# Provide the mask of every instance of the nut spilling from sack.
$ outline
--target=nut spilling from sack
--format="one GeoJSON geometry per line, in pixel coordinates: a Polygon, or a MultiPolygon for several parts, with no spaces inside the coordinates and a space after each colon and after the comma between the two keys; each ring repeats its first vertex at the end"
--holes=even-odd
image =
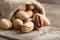
{"type": "Polygon", "coordinates": [[[20,4],[19,8],[14,14],[11,19],[11,20],[6,19],[4,18],[0,19],[0,24],[1,28],[5,29],[9,29],[13,27],[16,29],[18,29],[22,31],[23,32],[29,32],[33,30],[34,29],[38,29],[44,26],[50,25],[50,22],[45,15],[42,14],[41,10],[40,10],[33,4],[28,4],[21,6],[20,4]]]}

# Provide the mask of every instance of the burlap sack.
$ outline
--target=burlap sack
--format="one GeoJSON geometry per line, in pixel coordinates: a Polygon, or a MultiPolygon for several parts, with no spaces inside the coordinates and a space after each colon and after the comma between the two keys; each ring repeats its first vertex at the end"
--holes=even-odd
{"type": "Polygon", "coordinates": [[[0,0],[0,13],[2,18],[6,18],[10,20],[14,13],[19,7],[19,5],[23,5],[30,4],[35,4],[33,5],[38,6],[36,7],[43,11],[40,12],[44,15],[45,15],[45,11],[43,7],[40,3],[35,0],[0,0]]]}

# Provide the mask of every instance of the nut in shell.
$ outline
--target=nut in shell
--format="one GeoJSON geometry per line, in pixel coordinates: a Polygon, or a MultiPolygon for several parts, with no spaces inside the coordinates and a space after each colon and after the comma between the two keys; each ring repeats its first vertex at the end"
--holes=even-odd
{"type": "Polygon", "coordinates": [[[22,29],[21,28],[23,24],[23,21],[20,19],[15,19],[13,22],[13,24],[14,28],[18,29],[22,29]]]}
{"type": "Polygon", "coordinates": [[[33,30],[34,26],[33,22],[28,22],[24,23],[24,24],[21,29],[22,32],[29,32],[33,30]]]}
{"type": "Polygon", "coordinates": [[[10,29],[12,26],[12,22],[11,24],[10,20],[6,19],[0,19],[1,28],[6,29],[10,29]]]}
{"type": "Polygon", "coordinates": [[[42,17],[43,21],[43,25],[45,26],[50,25],[50,22],[46,16],[40,14],[36,14],[42,17]]]}
{"type": "Polygon", "coordinates": [[[22,20],[26,20],[26,19],[30,18],[28,14],[27,13],[23,11],[20,11],[16,13],[16,17],[22,20]]]}

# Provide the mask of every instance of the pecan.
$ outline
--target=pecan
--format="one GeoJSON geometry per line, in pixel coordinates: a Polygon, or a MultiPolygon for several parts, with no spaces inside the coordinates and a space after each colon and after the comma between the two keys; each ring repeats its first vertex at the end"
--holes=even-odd
{"type": "Polygon", "coordinates": [[[35,15],[34,19],[34,23],[35,27],[39,28],[43,26],[43,20],[42,19],[39,15],[35,15]]]}

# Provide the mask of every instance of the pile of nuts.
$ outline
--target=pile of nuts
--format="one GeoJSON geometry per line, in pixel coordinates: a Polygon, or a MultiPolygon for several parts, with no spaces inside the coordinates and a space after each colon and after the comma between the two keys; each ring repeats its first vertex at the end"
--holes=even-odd
{"type": "Polygon", "coordinates": [[[20,5],[18,10],[16,11],[11,19],[11,20],[6,19],[4,18],[0,19],[0,27],[4,29],[9,29],[13,27],[22,31],[23,32],[29,32],[33,30],[34,29],[39,29],[40,27],[50,25],[50,23],[46,16],[42,15],[35,6],[36,5],[30,4],[29,5],[27,4],[25,5],[20,6],[22,5],[20,5]]]}

